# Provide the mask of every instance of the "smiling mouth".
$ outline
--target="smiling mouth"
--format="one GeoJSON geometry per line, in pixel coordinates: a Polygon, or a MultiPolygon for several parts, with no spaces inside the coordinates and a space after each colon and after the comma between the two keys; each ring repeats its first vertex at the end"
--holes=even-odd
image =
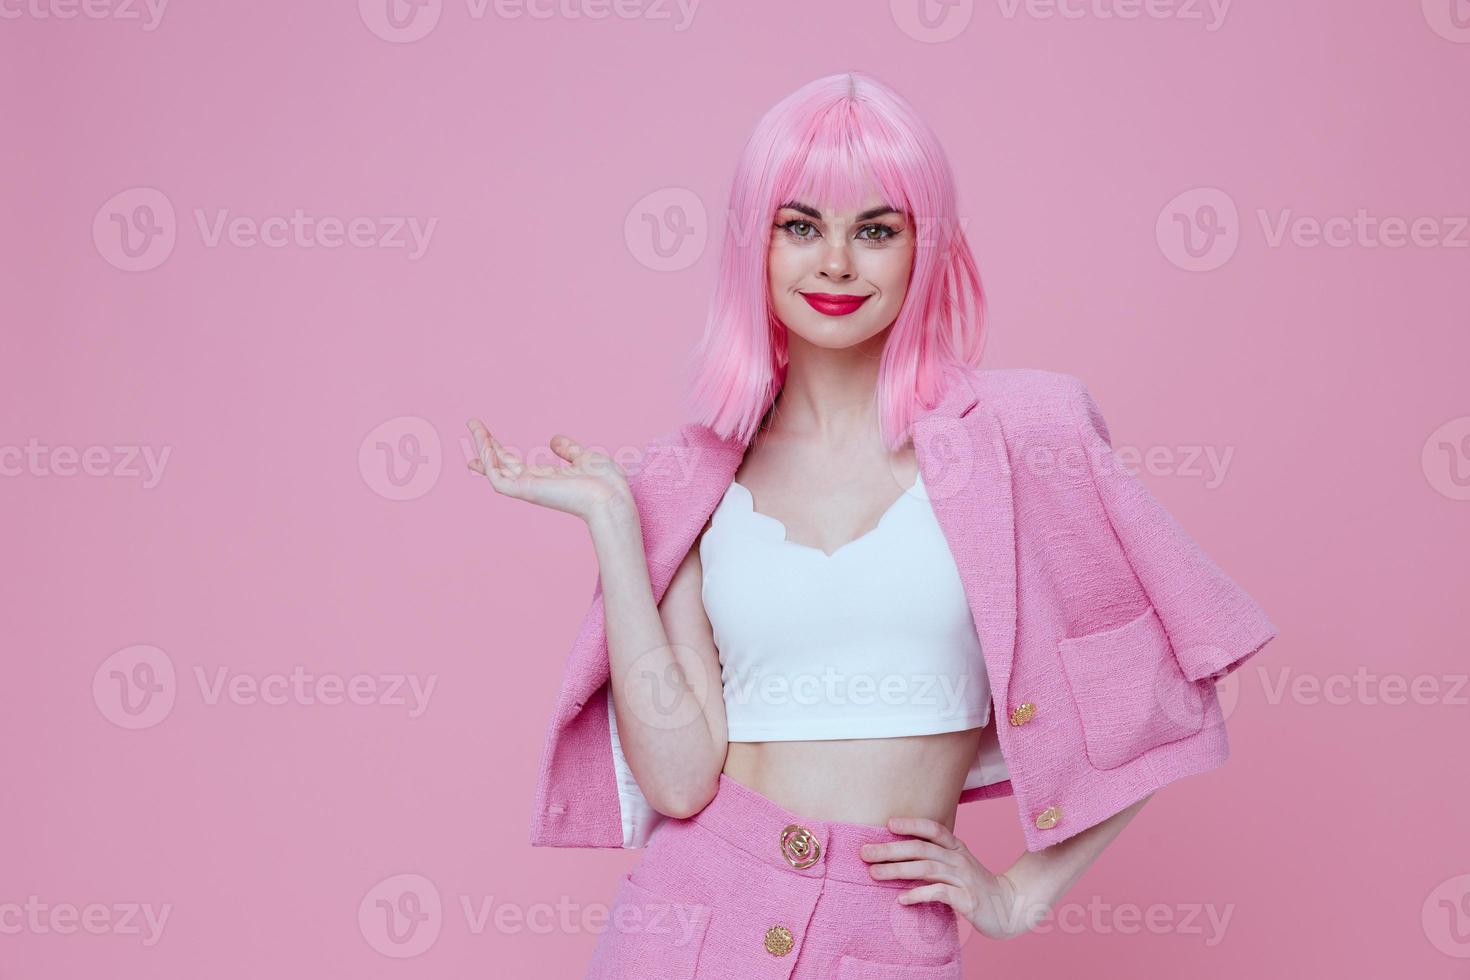
{"type": "Polygon", "coordinates": [[[858,309],[870,296],[862,296],[801,292],[800,294],[812,308],[825,315],[832,316],[841,316],[849,314],[858,309]]]}

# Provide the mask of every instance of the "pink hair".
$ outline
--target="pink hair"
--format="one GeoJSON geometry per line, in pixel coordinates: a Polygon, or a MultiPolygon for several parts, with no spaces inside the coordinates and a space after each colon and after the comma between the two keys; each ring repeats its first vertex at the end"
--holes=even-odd
{"type": "Polygon", "coordinates": [[[785,97],[762,117],[743,150],[733,177],[720,261],[705,331],[691,358],[692,376],[684,404],[689,415],[724,438],[736,437],[748,444],[784,382],[788,359],[785,327],[776,319],[769,303],[768,266],[769,237],[777,210],[788,201],[798,200],[855,211],[875,186],[885,202],[909,214],[917,244],[905,300],[882,351],[876,392],[882,440],[890,451],[904,445],[917,408],[936,404],[954,366],[978,366],[984,344],[985,299],[974,258],[957,219],[954,179],[939,141],[906,100],[864,72],[848,72],[816,79],[785,97]]]}

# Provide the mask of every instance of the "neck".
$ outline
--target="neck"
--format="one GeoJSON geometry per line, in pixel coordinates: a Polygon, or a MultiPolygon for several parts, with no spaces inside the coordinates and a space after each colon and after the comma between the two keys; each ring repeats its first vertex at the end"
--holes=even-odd
{"type": "Polygon", "coordinates": [[[766,427],[772,432],[833,445],[871,441],[878,425],[876,394],[880,356],[888,331],[886,330],[861,344],[836,350],[814,346],[794,334],[788,334],[788,363],[782,388],[767,415],[766,427]]]}

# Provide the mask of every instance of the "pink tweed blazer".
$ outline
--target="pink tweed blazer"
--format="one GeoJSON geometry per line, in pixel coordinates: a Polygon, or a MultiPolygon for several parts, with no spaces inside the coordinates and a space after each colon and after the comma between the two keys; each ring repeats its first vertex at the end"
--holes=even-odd
{"type": "MultiPolygon", "coordinates": [[[[913,440],[919,470],[963,583],[990,679],[994,709],[960,802],[1013,795],[1028,851],[1040,850],[1089,828],[1174,780],[1222,766],[1230,754],[1214,681],[1237,668],[1278,633],[1258,604],[1214,563],[1113,452],[1107,425],[1085,384],[1069,374],[1033,369],[968,369],[957,374],[937,404],[915,416],[913,440]]],[[[568,659],[544,746],[530,826],[533,846],[641,848],[664,818],[645,801],[619,749],[610,691],[600,576],[568,659]]],[[[733,478],[748,447],[693,422],[649,444],[628,477],[638,507],[653,593],[658,601],[733,478]]]]}

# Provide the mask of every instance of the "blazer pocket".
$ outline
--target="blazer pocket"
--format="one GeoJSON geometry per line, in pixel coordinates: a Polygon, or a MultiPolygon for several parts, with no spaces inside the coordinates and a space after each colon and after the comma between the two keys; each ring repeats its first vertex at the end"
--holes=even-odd
{"type": "Polygon", "coordinates": [[[962,980],[961,959],[957,957],[943,964],[929,965],[889,964],[866,960],[849,955],[845,955],[840,958],[836,975],[838,980],[962,980]]]}
{"type": "Polygon", "coordinates": [[[1088,760],[1095,769],[1112,769],[1132,761],[1149,750],[1199,732],[1204,722],[1204,702],[1198,683],[1185,677],[1156,609],[1150,604],[1138,616],[1123,625],[1059,641],[1058,648],[1065,675],[1080,717],[1088,760]]]}
{"type": "Polygon", "coordinates": [[[613,899],[605,929],[597,944],[586,976],[588,980],[693,980],[711,917],[711,905],[666,899],[634,882],[628,873],[620,881],[613,899]]]}

